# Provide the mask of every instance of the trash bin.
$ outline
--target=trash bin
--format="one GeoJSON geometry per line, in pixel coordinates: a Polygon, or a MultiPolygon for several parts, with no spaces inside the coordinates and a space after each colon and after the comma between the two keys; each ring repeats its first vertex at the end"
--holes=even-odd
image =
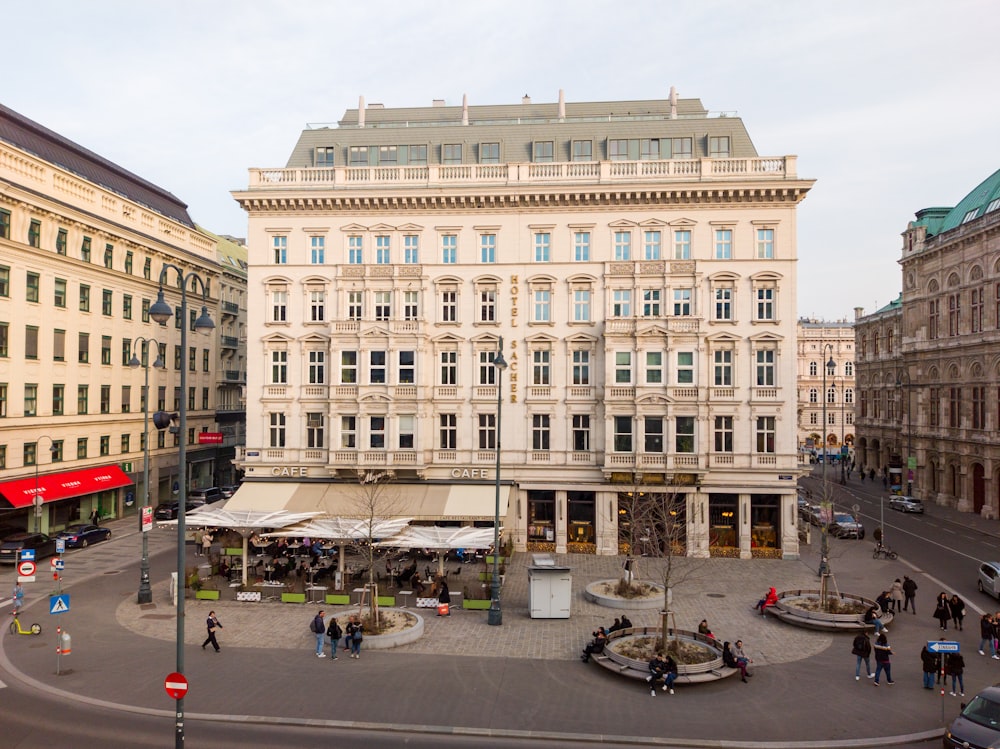
{"type": "Polygon", "coordinates": [[[569,567],[557,565],[554,558],[549,555],[536,554],[532,556],[532,563],[528,568],[529,590],[529,607],[530,617],[550,619],[570,617],[570,607],[572,595],[572,579],[569,567]]]}

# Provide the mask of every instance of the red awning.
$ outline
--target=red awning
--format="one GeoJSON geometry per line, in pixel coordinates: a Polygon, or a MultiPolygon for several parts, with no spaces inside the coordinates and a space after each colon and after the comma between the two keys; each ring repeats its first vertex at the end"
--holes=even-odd
{"type": "Polygon", "coordinates": [[[36,494],[40,495],[46,503],[131,485],[133,481],[117,466],[112,465],[56,474],[40,475],[37,481],[37,492],[35,477],[0,483],[0,494],[15,508],[31,507],[36,494]]]}

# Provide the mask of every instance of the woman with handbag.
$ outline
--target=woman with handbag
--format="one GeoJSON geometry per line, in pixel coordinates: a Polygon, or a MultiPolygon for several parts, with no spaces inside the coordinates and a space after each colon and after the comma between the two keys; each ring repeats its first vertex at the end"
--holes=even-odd
{"type": "Polygon", "coordinates": [[[964,602],[957,594],[953,594],[948,603],[952,621],[954,626],[959,630],[963,629],[962,625],[965,614],[965,607],[964,602]]]}
{"type": "Polygon", "coordinates": [[[360,659],[361,644],[363,640],[363,629],[362,624],[356,615],[352,615],[350,620],[346,628],[346,636],[351,649],[351,658],[360,659]]]}

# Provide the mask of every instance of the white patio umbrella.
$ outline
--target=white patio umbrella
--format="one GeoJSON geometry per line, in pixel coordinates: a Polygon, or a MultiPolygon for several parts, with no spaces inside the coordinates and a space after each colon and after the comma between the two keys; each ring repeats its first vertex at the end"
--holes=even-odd
{"type": "MultiPolygon", "coordinates": [[[[398,534],[379,543],[383,546],[422,548],[443,552],[451,549],[470,548],[487,548],[493,543],[493,527],[480,528],[465,526],[457,527],[416,526],[410,525],[398,534]]],[[[439,573],[444,574],[444,553],[439,555],[439,573]]]]}
{"type": "MultiPolygon", "coordinates": [[[[257,511],[245,510],[230,511],[212,506],[204,506],[188,513],[185,517],[187,527],[211,527],[228,528],[236,531],[242,536],[242,583],[247,585],[247,566],[248,536],[257,530],[284,527],[317,516],[318,512],[257,511]]],[[[160,526],[177,525],[177,520],[161,521],[160,526]]]]}

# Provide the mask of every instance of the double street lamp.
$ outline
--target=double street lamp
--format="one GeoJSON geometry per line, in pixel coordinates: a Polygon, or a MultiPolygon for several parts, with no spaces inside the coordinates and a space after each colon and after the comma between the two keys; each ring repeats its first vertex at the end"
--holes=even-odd
{"type": "Polygon", "coordinates": [[[832,511],[832,505],[829,498],[829,489],[826,476],[829,456],[827,452],[827,405],[828,397],[826,383],[828,373],[832,375],[837,365],[832,358],[833,345],[828,343],[824,346],[823,357],[829,349],[831,358],[823,364],[822,381],[823,404],[822,409],[822,458],[822,480],[823,494],[821,514],[822,518],[821,529],[821,556],[819,568],[819,573],[822,578],[829,574],[829,525],[833,522],[832,511]]]}
{"type": "MultiPolygon", "coordinates": [[[[166,366],[160,355],[158,341],[140,336],[133,343],[133,353],[128,365],[134,369],[142,365],[145,369],[143,394],[144,430],[143,435],[144,457],[143,485],[144,489],[140,523],[143,523],[150,507],[149,470],[150,449],[149,444],[149,348],[151,344],[156,347],[157,357],[151,366],[161,370],[166,366]],[[141,361],[135,350],[141,343],[144,350],[141,361]]],[[[142,553],[140,571],[140,583],[137,596],[137,603],[142,604],[152,603],[152,592],[150,583],[148,541],[148,531],[141,527],[142,543],[142,553]]]]}
{"type": "MultiPolygon", "coordinates": [[[[165,302],[163,287],[169,269],[175,270],[180,283],[181,305],[178,313],[180,317],[180,342],[182,355],[180,371],[180,395],[178,399],[178,422],[179,444],[177,531],[176,673],[184,675],[184,598],[186,547],[186,525],[185,521],[187,485],[186,445],[187,441],[187,367],[184,360],[187,351],[188,305],[187,293],[189,284],[200,288],[202,293],[202,306],[201,313],[192,326],[195,331],[207,335],[216,327],[207,310],[207,283],[193,271],[186,274],[177,266],[169,263],[164,265],[160,273],[157,300],[150,308],[149,315],[156,322],[162,325],[173,315],[173,308],[165,302]]],[[[175,749],[184,749],[184,714],[182,698],[176,700],[175,749]]],[[[154,416],[154,425],[159,429],[167,427],[173,419],[172,415],[165,412],[157,412],[154,416]]]]}
{"type": "Polygon", "coordinates": [[[911,392],[911,382],[908,373],[906,369],[902,369],[897,375],[896,383],[895,384],[897,389],[901,389],[905,387],[906,395],[906,457],[907,485],[906,496],[912,496],[912,473],[910,467],[910,462],[912,451],[911,404],[910,398],[911,392]]]}
{"type": "Polygon", "coordinates": [[[491,601],[488,613],[488,625],[502,625],[502,612],[500,598],[499,562],[501,553],[499,539],[500,520],[501,472],[501,426],[502,404],[502,374],[508,365],[502,354],[503,340],[501,336],[498,343],[498,347],[492,363],[496,370],[497,401],[496,432],[495,500],[493,563],[491,582],[491,601]]]}

